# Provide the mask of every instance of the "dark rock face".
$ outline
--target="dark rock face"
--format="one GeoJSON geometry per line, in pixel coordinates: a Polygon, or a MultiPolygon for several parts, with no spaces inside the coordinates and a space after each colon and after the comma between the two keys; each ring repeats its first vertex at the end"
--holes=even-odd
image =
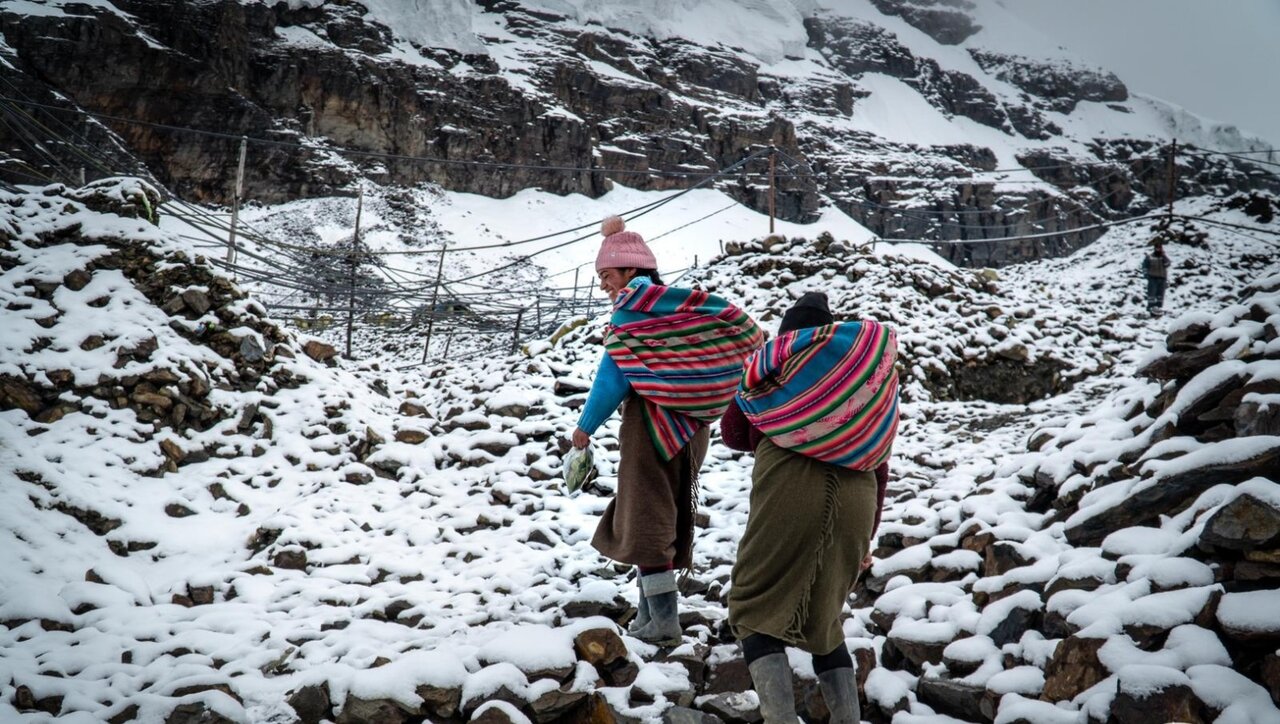
{"type": "Polygon", "coordinates": [[[957,400],[980,400],[1008,404],[1024,404],[1068,390],[1071,385],[1063,380],[1061,375],[1064,365],[1059,361],[1047,358],[1031,363],[999,358],[981,364],[969,365],[950,371],[955,383],[957,400]]]}
{"type": "MultiPolygon", "coordinates": [[[[882,238],[964,241],[937,247],[942,255],[961,266],[995,266],[1072,252],[1096,238],[1102,230],[1071,231],[1105,219],[1142,212],[1168,196],[1163,162],[1149,159],[1115,167],[1078,164],[1081,159],[1043,159],[1071,168],[1047,171],[1062,192],[997,190],[992,184],[957,181],[997,166],[992,149],[963,144],[919,148],[816,122],[815,117],[847,118],[866,93],[856,83],[867,72],[897,77],[947,116],[963,116],[1012,136],[1045,139],[1061,132],[1046,114],[1086,101],[1111,102],[1127,98],[1127,89],[1112,75],[977,51],[979,65],[1028,93],[1021,99],[998,97],[979,78],[916,55],[891,32],[869,22],[818,15],[805,21],[810,43],[833,67],[817,82],[772,75],[742,52],[578,27],[504,1],[480,2],[483,12],[501,14],[506,31],[544,51],[523,59],[530,71],[518,81],[508,81],[492,58],[436,48],[419,48],[424,64],[391,62],[392,31],[365,21],[360,4],[327,3],[317,9],[224,0],[176,3],[112,0],[123,13],[82,5],[63,16],[28,16],[0,10],[0,32],[14,52],[13,85],[30,98],[143,121],[214,131],[221,135],[190,136],[146,125],[107,120],[111,132],[91,127],[85,142],[107,147],[115,169],[153,177],[185,199],[221,204],[229,201],[241,136],[289,145],[249,144],[245,196],[263,203],[346,193],[358,176],[388,185],[435,183],[447,189],[503,198],[525,188],[599,196],[617,182],[647,190],[686,188],[699,174],[723,169],[768,146],[777,146],[801,167],[777,177],[776,213],[782,220],[815,220],[822,193],[882,238]],[[1065,235],[1012,243],[982,243],[982,239],[1046,232],[1065,235]],[[494,169],[460,164],[458,160],[512,165],[494,169]],[[320,43],[300,44],[288,38],[313,33],[320,43]],[[110,57],[110,64],[81,62],[88,57],[110,57]]],[[[960,43],[977,31],[967,0],[874,0],[879,11],[902,19],[943,43],[960,43]]],[[[1242,161],[1184,158],[1178,190],[1276,188],[1272,177],[1246,171],[1242,161]]],[[[762,161],[742,177],[717,181],[719,189],[760,212],[769,206],[762,161]]],[[[0,128],[0,147],[17,145],[19,138],[0,128]]],[[[1108,140],[1098,140],[1100,158],[1112,158],[1108,140]]]]}
{"type": "MultiPolygon", "coordinates": [[[[889,31],[866,22],[845,18],[810,18],[805,21],[811,46],[818,50],[836,67],[847,75],[858,77],[867,72],[882,73],[897,78],[918,91],[935,106],[947,113],[967,117],[985,125],[1002,128],[1009,120],[998,100],[973,77],[957,71],[944,70],[932,59],[917,57],[889,31]]],[[[885,0],[880,3],[882,11],[893,4],[885,0]]],[[[897,8],[915,12],[917,8],[904,5],[897,8]]],[[[961,14],[950,11],[942,11],[948,16],[961,14]]]]}
{"type": "Polygon", "coordinates": [[[940,3],[936,0],[873,0],[873,4],[883,13],[902,17],[909,24],[925,33],[940,43],[948,45],[960,44],[981,29],[965,11],[973,9],[974,5],[967,0],[944,0],[940,3]]]}
{"type": "Polygon", "coordinates": [[[1000,80],[1007,82],[1034,96],[1045,99],[1052,110],[1068,113],[1074,110],[1077,103],[1083,101],[1106,102],[1123,102],[1129,98],[1127,87],[1113,73],[1097,70],[1064,66],[1027,58],[971,48],[970,54],[983,69],[1000,80]]]}
{"type": "MultiPolygon", "coordinates": [[[[597,196],[610,187],[604,173],[504,168],[501,173],[447,163],[451,159],[591,168],[600,145],[627,150],[637,171],[701,168],[715,170],[773,143],[801,157],[791,124],[779,119],[721,118],[674,99],[670,90],[759,101],[757,70],[740,60],[675,42],[660,46],[643,68],[628,63],[622,70],[639,76],[633,84],[591,71],[582,58],[615,58],[601,37],[540,29],[535,20],[510,9],[513,30],[567,50],[544,57],[534,80],[548,95],[538,98],[498,77],[489,58],[439,54],[447,66],[466,61],[473,70],[463,78],[443,68],[383,62],[364,54],[386,52],[388,30],[363,22],[359,6],[327,6],[321,11],[229,2],[162,4],[120,1],[146,32],[169,49],[152,47],[123,18],[103,10],[63,18],[1,16],[0,29],[12,40],[24,73],[96,112],[292,143],[319,136],[338,146],[363,152],[443,159],[437,164],[394,157],[352,158],[360,174],[385,183],[413,184],[430,180],[447,188],[500,197],[531,187],[597,196]],[[295,28],[309,30],[340,48],[302,47],[282,41],[278,33],[295,28]],[[110,68],[75,58],[110,56],[110,68]],[[549,112],[554,102],[563,103],[571,113],[549,112]]],[[[144,126],[120,124],[113,126],[143,162],[176,191],[197,201],[226,202],[238,148],[236,138],[182,136],[144,126]]],[[[325,151],[254,145],[247,156],[246,196],[266,203],[339,191],[354,179],[352,167],[331,163],[325,151]]],[[[781,216],[802,219],[816,207],[809,180],[782,183],[781,216]]],[[[641,188],[685,187],[684,177],[623,173],[618,179],[641,188]]],[[[617,57],[642,55],[631,45],[613,50],[617,57]]],[[[611,167],[627,166],[605,157],[611,167]]]]}

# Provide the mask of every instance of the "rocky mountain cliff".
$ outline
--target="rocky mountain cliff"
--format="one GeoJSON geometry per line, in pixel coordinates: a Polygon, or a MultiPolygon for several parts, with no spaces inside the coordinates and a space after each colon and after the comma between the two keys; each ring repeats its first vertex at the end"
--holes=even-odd
{"type": "MultiPolygon", "coordinates": [[[[274,143],[254,143],[248,155],[246,197],[264,203],[349,192],[356,177],[387,185],[439,184],[442,188],[504,198],[525,188],[599,196],[616,183],[640,189],[685,188],[696,175],[723,169],[766,146],[782,150],[776,212],[785,220],[812,221],[821,207],[834,205],[885,238],[969,239],[1070,230],[1148,210],[1168,200],[1167,148],[1174,110],[1132,93],[1118,77],[1053,51],[1045,55],[1007,44],[1009,18],[994,2],[870,0],[864,3],[781,3],[777,7],[729,0],[628,13],[623,5],[501,1],[433,3],[414,13],[377,0],[368,3],[207,1],[162,3],[116,0],[48,3],[0,3],[0,57],[8,75],[0,95],[145,122],[103,119],[103,126],[64,114],[65,133],[79,133],[98,146],[114,172],[144,168],[175,193],[198,202],[227,203],[241,135],[274,143]],[[509,164],[490,168],[409,159],[509,164]],[[216,130],[217,135],[194,135],[163,126],[216,130]]],[[[1178,158],[1178,196],[1278,186],[1274,176],[1237,159],[1185,155],[1178,158]]],[[[31,167],[81,166],[51,139],[37,139],[1,128],[5,179],[28,182],[31,167]]],[[[1068,251],[1098,236],[1094,229],[1051,239],[951,250],[960,264],[994,265],[1068,251]]],[[[765,164],[758,162],[717,186],[758,211],[768,208],[765,164]]],[[[1262,145],[1206,127],[1183,133],[1182,142],[1237,151],[1262,145]]]]}

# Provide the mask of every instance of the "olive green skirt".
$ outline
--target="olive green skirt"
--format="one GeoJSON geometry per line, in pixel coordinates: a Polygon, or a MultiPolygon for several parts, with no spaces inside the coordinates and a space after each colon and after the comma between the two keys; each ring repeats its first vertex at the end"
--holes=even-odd
{"type": "Polygon", "coordinates": [[[754,632],[769,635],[818,656],[829,653],[845,641],[840,620],[846,600],[859,575],[861,562],[868,552],[878,497],[874,471],[854,471],[789,451],[765,439],[756,448],[748,519],[732,574],[732,583],[728,598],[729,622],[739,641],[754,632]]]}

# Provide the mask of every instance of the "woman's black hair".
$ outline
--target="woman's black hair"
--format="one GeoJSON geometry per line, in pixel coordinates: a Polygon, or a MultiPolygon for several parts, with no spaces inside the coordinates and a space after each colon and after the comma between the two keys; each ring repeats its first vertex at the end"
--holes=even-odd
{"type": "Polygon", "coordinates": [[[637,269],[635,277],[648,277],[653,284],[665,286],[656,269],[637,269]]]}

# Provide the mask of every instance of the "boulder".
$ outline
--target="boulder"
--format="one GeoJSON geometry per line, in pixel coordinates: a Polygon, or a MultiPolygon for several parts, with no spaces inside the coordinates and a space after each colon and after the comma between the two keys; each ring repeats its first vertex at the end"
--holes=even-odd
{"type": "Polygon", "coordinates": [[[1188,379],[1220,361],[1222,353],[1230,346],[1231,342],[1223,341],[1207,347],[1186,351],[1173,352],[1150,363],[1137,371],[1138,376],[1156,380],[1188,379]]]}
{"type": "Polygon", "coordinates": [[[596,628],[586,630],[578,634],[574,640],[574,648],[579,659],[588,662],[599,671],[606,669],[618,662],[627,659],[627,650],[625,644],[615,630],[608,628],[596,628]]]}
{"type": "Polygon", "coordinates": [[[198,289],[189,289],[181,293],[181,298],[187,308],[199,315],[206,313],[212,306],[207,294],[203,291],[198,289]]]}
{"type": "Polygon", "coordinates": [[[1183,326],[1170,332],[1166,339],[1166,347],[1170,352],[1194,350],[1208,335],[1211,330],[1210,324],[1200,322],[1183,326]]]}
{"type": "Polygon", "coordinates": [[[423,707],[427,713],[443,718],[449,718],[455,715],[461,705],[461,689],[457,687],[441,687],[430,685],[419,685],[416,690],[416,694],[423,699],[423,707]]]}
{"type": "Polygon", "coordinates": [[[1235,411],[1233,423],[1237,436],[1268,435],[1280,435],[1280,402],[1274,401],[1277,396],[1271,395],[1272,401],[1268,402],[1261,398],[1246,398],[1235,411]]]}
{"type": "Polygon", "coordinates": [[[277,552],[273,558],[273,566],[280,569],[301,570],[306,570],[308,562],[308,558],[306,550],[296,546],[283,549],[277,552]]]}
{"type": "Polygon", "coordinates": [[[587,698],[585,702],[568,717],[563,720],[571,724],[640,724],[637,719],[623,715],[611,706],[601,693],[591,693],[587,698]]]}
{"type": "Polygon", "coordinates": [[[707,681],[704,693],[709,694],[718,694],[751,690],[754,686],[745,660],[739,656],[717,663],[711,664],[707,673],[707,681]]]}
{"type": "Polygon", "coordinates": [[[530,708],[534,714],[533,719],[540,724],[557,721],[563,721],[569,714],[582,705],[587,698],[587,692],[570,691],[564,686],[546,692],[530,703],[530,708]]]}
{"type": "Polygon", "coordinates": [[[398,409],[400,415],[414,417],[428,417],[427,409],[422,405],[411,400],[407,400],[402,403],[398,409]]]}
{"type": "Polygon", "coordinates": [[[1152,524],[1161,516],[1177,510],[1189,500],[1215,485],[1239,483],[1254,477],[1265,476],[1280,468],[1280,442],[1251,451],[1249,455],[1240,459],[1207,463],[1202,466],[1168,475],[1157,483],[1131,494],[1116,504],[1065,530],[1067,541],[1076,546],[1096,546],[1113,531],[1131,526],[1152,524]]]}
{"type": "Polygon", "coordinates": [[[983,713],[981,705],[986,692],[984,687],[956,680],[923,676],[918,680],[916,693],[919,700],[939,711],[967,721],[981,721],[989,719],[983,713]]]}
{"type": "Polygon", "coordinates": [[[1174,722],[1190,724],[1206,724],[1212,720],[1204,703],[1196,697],[1190,686],[1181,684],[1150,690],[1125,688],[1122,681],[1120,690],[1113,700],[1106,724],[1146,724],[1150,722],[1174,722]]]}
{"type": "Polygon", "coordinates": [[[1269,548],[1280,542],[1280,510],[1252,495],[1245,494],[1238,497],[1214,513],[1206,523],[1199,539],[1199,546],[1206,551],[1223,550],[1243,552],[1269,548]]]}
{"type": "MultiPolygon", "coordinates": [[[[197,701],[181,704],[174,708],[165,719],[165,724],[234,724],[234,720],[229,719],[202,702],[197,701]]],[[[348,724],[339,720],[338,724],[348,724]]]]}
{"type": "Polygon", "coordinates": [[[1234,592],[1223,594],[1214,613],[1218,629],[1233,641],[1244,644],[1270,647],[1273,651],[1280,643],[1280,616],[1274,615],[1280,608],[1280,589],[1275,588],[1254,591],[1234,592]]]}
{"type": "Polygon", "coordinates": [[[984,577],[989,577],[1003,575],[1009,571],[1029,564],[1033,559],[1023,554],[1021,544],[1008,541],[997,541],[985,548],[982,573],[984,577]]]}
{"type": "Polygon", "coordinates": [[[730,724],[756,724],[763,721],[758,708],[758,700],[754,697],[741,692],[724,692],[716,695],[701,704],[703,710],[730,724]]]}
{"type": "Polygon", "coordinates": [[[723,720],[711,713],[680,706],[673,706],[663,712],[662,724],[720,724],[723,720]]]}
{"type": "Polygon", "coordinates": [[[425,431],[413,429],[402,429],[395,432],[395,440],[402,443],[416,445],[426,441],[430,435],[425,431]]]}
{"type": "Polygon", "coordinates": [[[1045,667],[1045,682],[1041,698],[1046,701],[1067,701],[1106,678],[1108,671],[1098,658],[1098,651],[1107,641],[1103,638],[1085,638],[1070,636],[1060,642],[1045,667]]]}
{"type": "Polygon", "coordinates": [[[309,340],[303,345],[303,350],[306,355],[317,362],[326,362],[337,356],[337,350],[332,346],[316,340],[309,340]]]}
{"type": "Polygon", "coordinates": [[[331,713],[331,702],[327,684],[312,684],[303,686],[288,695],[287,702],[297,715],[301,724],[320,724],[321,721],[330,719],[331,713]]]}
{"type": "Polygon", "coordinates": [[[335,724],[404,724],[410,719],[411,713],[407,711],[397,702],[390,699],[378,699],[368,700],[348,695],[342,710],[335,719],[335,724]]]}
{"type": "Polygon", "coordinates": [[[1272,652],[1265,656],[1261,664],[1259,677],[1262,683],[1267,689],[1273,701],[1280,708],[1280,652],[1272,652]]]}
{"type": "Polygon", "coordinates": [[[904,668],[917,674],[922,673],[924,663],[938,664],[942,662],[943,652],[950,641],[919,641],[890,633],[884,645],[882,656],[884,664],[892,668],[904,668]]]}
{"type": "Polygon", "coordinates": [[[1200,389],[1194,399],[1183,400],[1184,405],[1179,415],[1179,428],[1185,427],[1185,422],[1194,420],[1216,408],[1229,394],[1240,387],[1248,377],[1243,374],[1238,374],[1221,379],[1214,385],[1206,389],[1200,389]]]}
{"type": "Polygon", "coordinates": [[[506,702],[497,702],[491,701],[479,706],[470,719],[474,724],[521,724],[527,721],[527,717],[522,714],[517,707],[506,702]]]}
{"type": "Polygon", "coordinates": [[[41,395],[36,387],[22,379],[7,375],[0,375],[0,409],[22,409],[30,416],[34,416],[41,412],[43,405],[41,395]]]}
{"type": "Polygon", "coordinates": [[[693,644],[693,651],[686,651],[683,646],[676,649],[660,649],[655,661],[677,663],[685,668],[690,684],[700,691],[707,679],[708,666],[706,660],[710,651],[709,647],[703,644],[693,644]]]}
{"type": "Polygon", "coordinates": [[[1026,603],[1020,599],[1016,605],[1010,607],[1007,613],[987,634],[998,648],[1008,644],[1018,642],[1027,630],[1036,630],[1040,628],[1043,607],[1038,596],[1034,596],[1035,604],[1026,603]]]}

